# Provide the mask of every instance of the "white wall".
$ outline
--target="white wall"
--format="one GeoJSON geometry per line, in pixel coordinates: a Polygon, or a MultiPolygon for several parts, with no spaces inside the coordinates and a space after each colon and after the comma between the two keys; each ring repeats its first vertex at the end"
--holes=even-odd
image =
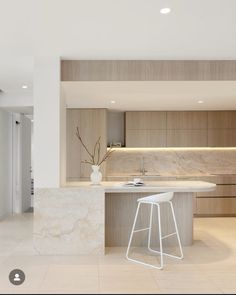
{"type": "Polygon", "coordinates": [[[0,219],[12,213],[12,115],[8,112],[0,109],[0,219]]]}
{"type": "Polygon", "coordinates": [[[66,105],[64,93],[61,87],[60,106],[60,185],[64,185],[66,182],[66,105]]]}
{"type": "Polygon", "coordinates": [[[60,186],[60,123],[61,106],[60,97],[60,57],[35,57],[34,84],[34,170],[35,188],[56,188],[60,186]]]}

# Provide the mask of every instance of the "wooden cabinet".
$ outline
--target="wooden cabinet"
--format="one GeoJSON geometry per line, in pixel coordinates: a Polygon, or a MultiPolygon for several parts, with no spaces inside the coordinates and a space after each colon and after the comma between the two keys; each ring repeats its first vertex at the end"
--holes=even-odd
{"type": "Polygon", "coordinates": [[[207,112],[193,111],[176,111],[172,112],[167,112],[167,147],[203,147],[207,146],[207,112]]]}
{"type": "Polygon", "coordinates": [[[126,146],[129,147],[236,147],[236,111],[172,111],[164,112],[160,111],[133,112],[126,112],[126,122],[125,126],[126,134],[126,146]]]}
{"type": "Polygon", "coordinates": [[[208,114],[208,128],[211,129],[236,129],[236,111],[209,111],[208,114]]]}
{"type": "Polygon", "coordinates": [[[167,146],[170,147],[206,147],[207,145],[207,130],[191,130],[184,129],[186,130],[167,130],[167,146]]]}
{"type": "Polygon", "coordinates": [[[213,147],[235,147],[236,145],[236,112],[234,111],[212,111],[208,112],[208,146],[213,147]]]}
{"type": "Polygon", "coordinates": [[[127,130],[126,133],[126,146],[129,147],[165,147],[166,145],[166,131],[164,130],[127,130]]]}
{"type": "Polygon", "coordinates": [[[236,147],[236,129],[208,129],[208,146],[211,147],[236,147]]]}
{"type": "Polygon", "coordinates": [[[207,112],[201,111],[175,111],[171,112],[167,112],[167,129],[170,130],[184,130],[207,129],[207,112]]]}
{"type": "Polygon", "coordinates": [[[129,130],[155,130],[166,129],[166,112],[148,111],[133,111],[129,112],[126,112],[126,129],[129,130]]]}
{"type": "Polygon", "coordinates": [[[227,176],[217,176],[212,179],[206,179],[206,181],[211,181],[217,184],[216,190],[209,192],[198,192],[197,194],[196,201],[195,216],[236,216],[236,176],[225,175],[227,176]]]}
{"type": "MultiPolygon", "coordinates": [[[[81,136],[83,138],[84,142],[91,152],[94,147],[94,145],[99,136],[101,136],[101,154],[105,154],[107,146],[106,141],[107,133],[106,120],[107,118],[105,109],[68,109],[67,112],[67,180],[72,180],[85,179],[89,177],[91,173],[91,165],[82,163],[86,159],[88,159],[88,155],[80,143],[76,136],[76,127],[78,126],[80,130],[81,136]]],[[[103,174],[105,168],[103,163],[102,170],[103,174]]]]}
{"type": "Polygon", "coordinates": [[[166,147],[166,112],[156,112],[126,112],[126,147],[166,147]]]}
{"type": "Polygon", "coordinates": [[[196,211],[198,216],[235,216],[236,214],[236,198],[229,198],[226,197],[222,198],[197,198],[196,211]]]}

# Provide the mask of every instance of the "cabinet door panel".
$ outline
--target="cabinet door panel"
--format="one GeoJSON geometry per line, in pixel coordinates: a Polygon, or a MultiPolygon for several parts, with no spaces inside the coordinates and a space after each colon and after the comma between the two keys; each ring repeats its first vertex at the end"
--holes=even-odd
{"type": "Polygon", "coordinates": [[[208,114],[208,128],[211,129],[236,129],[236,111],[209,111],[208,114]]]}
{"type": "Polygon", "coordinates": [[[236,129],[208,129],[208,146],[211,147],[236,147],[236,129]]]}
{"type": "Polygon", "coordinates": [[[137,130],[162,129],[166,129],[166,112],[147,111],[141,112],[143,111],[137,112],[133,111],[135,112],[126,112],[126,130],[134,129],[137,130]]]}
{"type": "Polygon", "coordinates": [[[164,130],[148,130],[147,133],[147,147],[166,147],[166,131],[164,130]]]}
{"type": "Polygon", "coordinates": [[[174,129],[172,130],[179,129],[207,129],[207,112],[201,111],[174,111],[172,112],[167,112],[167,129],[174,129]]]}
{"type": "Polygon", "coordinates": [[[201,192],[197,193],[197,197],[199,198],[199,197],[203,198],[210,197],[232,197],[232,196],[236,197],[236,185],[217,185],[216,190],[215,190],[211,192],[201,192]]]}
{"type": "Polygon", "coordinates": [[[207,145],[207,130],[167,130],[167,146],[170,147],[206,147],[207,145]]]}
{"type": "Polygon", "coordinates": [[[166,145],[166,131],[164,130],[127,130],[126,135],[126,146],[129,147],[165,147],[166,145]]]}
{"type": "Polygon", "coordinates": [[[196,213],[200,215],[235,215],[236,213],[236,198],[197,198],[197,206],[196,213]]]}
{"type": "Polygon", "coordinates": [[[148,135],[146,130],[126,130],[126,146],[129,147],[147,147],[147,143],[148,135]]]}

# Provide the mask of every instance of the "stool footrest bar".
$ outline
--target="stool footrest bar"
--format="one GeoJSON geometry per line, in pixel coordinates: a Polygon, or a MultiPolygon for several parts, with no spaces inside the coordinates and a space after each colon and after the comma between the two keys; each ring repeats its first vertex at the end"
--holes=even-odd
{"type": "Polygon", "coordinates": [[[145,228],[143,229],[135,230],[132,232],[139,232],[151,229],[149,228],[145,228]]]}
{"type": "Polygon", "coordinates": [[[175,231],[174,233],[172,233],[162,237],[162,239],[164,239],[177,234],[175,231]]]}

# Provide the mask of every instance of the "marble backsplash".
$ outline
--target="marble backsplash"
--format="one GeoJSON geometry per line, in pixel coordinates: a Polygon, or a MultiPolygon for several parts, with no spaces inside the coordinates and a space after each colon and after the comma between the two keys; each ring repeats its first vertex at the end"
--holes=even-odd
{"type": "Polygon", "coordinates": [[[130,149],[122,148],[116,150],[108,160],[106,164],[106,176],[118,176],[142,174],[142,169],[146,169],[146,175],[162,175],[166,176],[171,175],[197,175],[220,174],[236,174],[236,148],[221,148],[187,149],[141,149],[130,149]]]}

